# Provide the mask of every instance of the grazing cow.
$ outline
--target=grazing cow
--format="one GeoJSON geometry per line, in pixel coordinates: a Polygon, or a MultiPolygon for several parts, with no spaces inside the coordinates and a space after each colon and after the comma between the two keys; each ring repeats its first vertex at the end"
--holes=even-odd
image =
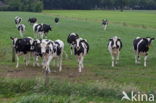
{"type": "Polygon", "coordinates": [[[46,34],[50,31],[52,31],[52,27],[51,26],[47,24],[43,24],[43,31],[46,37],[48,35],[46,34]]]}
{"type": "Polygon", "coordinates": [[[47,33],[50,31],[52,31],[52,29],[50,25],[44,24],[39,24],[35,23],[33,26],[33,31],[37,33],[37,38],[39,38],[43,39],[44,36],[47,36],[47,33]]]}
{"type": "Polygon", "coordinates": [[[15,50],[17,63],[16,66],[17,69],[19,66],[19,56],[25,55],[23,56],[25,56],[25,60],[26,66],[29,64],[29,60],[31,51],[31,46],[33,42],[33,39],[31,37],[23,38],[24,39],[14,38],[10,37],[10,38],[13,42],[13,46],[15,50]]]}
{"type": "Polygon", "coordinates": [[[141,55],[144,56],[144,67],[148,66],[147,65],[146,61],[147,59],[149,48],[151,44],[154,39],[155,38],[152,38],[148,37],[144,38],[136,37],[138,38],[134,39],[133,43],[135,54],[135,62],[136,64],[140,63],[140,57],[141,55]]]}
{"type": "Polygon", "coordinates": [[[78,37],[80,36],[76,33],[70,33],[68,36],[67,41],[70,45],[71,47],[71,51],[70,49],[71,52],[71,56],[73,52],[73,47],[76,42],[76,39],[80,38],[78,37]]]}
{"type": "Polygon", "coordinates": [[[54,21],[55,21],[56,24],[58,24],[59,20],[60,19],[56,17],[54,21]]]}
{"type": "Polygon", "coordinates": [[[76,39],[76,43],[74,45],[74,53],[76,57],[77,55],[77,58],[79,66],[78,69],[80,73],[82,70],[80,70],[84,68],[83,62],[84,60],[84,56],[86,56],[89,50],[89,44],[86,42],[88,41],[81,38],[77,38],[79,39],[76,39]]]}
{"type": "Polygon", "coordinates": [[[25,25],[23,24],[19,24],[16,26],[18,30],[21,37],[22,38],[23,38],[23,34],[25,30],[25,25]]]}
{"type": "Polygon", "coordinates": [[[22,22],[22,18],[18,16],[16,16],[15,19],[15,24],[17,25],[21,23],[22,22]]]}
{"type": "Polygon", "coordinates": [[[37,22],[37,18],[36,18],[32,17],[34,18],[29,18],[28,21],[30,24],[33,24],[37,22]]]}
{"type": "Polygon", "coordinates": [[[118,63],[119,58],[121,49],[122,49],[122,43],[120,39],[121,38],[119,38],[116,36],[112,37],[114,38],[109,39],[108,45],[108,49],[112,57],[112,67],[114,67],[114,65],[118,63]]]}
{"type": "Polygon", "coordinates": [[[109,20],[106,19],[102,20],[102,24],[105,31],[106,30],[108,25],[108,21],[109,20]]]}
{"type": "Polygon", "coordinates": [[[62,57],[64,49],[64,45],[63,41],[59,40],[54,41],[48,40],[43,39],[40,45],[41,49],[41,54],[43,55],[44,63],[43,68],[46,68],[46,71],[51,72],[50,67],[50,62],[55,58],[57,58],[59,62],[59,66],[58,64],[59,68],[59,71],[63,70],[62,69],[62,57]]]}

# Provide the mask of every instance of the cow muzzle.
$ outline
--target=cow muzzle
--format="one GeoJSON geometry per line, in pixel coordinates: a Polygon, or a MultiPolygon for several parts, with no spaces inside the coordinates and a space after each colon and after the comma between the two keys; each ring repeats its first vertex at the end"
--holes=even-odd
{"type": "Polygon", "coordinates": [[[81,47],[76,47],[77,50],[81,49],[79,48],[81,47]]]}

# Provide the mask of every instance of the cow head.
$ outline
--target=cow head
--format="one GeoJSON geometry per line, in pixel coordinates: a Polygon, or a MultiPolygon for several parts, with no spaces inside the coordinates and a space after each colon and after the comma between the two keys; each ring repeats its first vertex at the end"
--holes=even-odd
{"type": "Polygon", "coordinates": [[[42,40],[40,45],[41,49],[41,54],[45,55],[46,53],[47,46],[47,42],[43,40],[42,40]]]}
{"type": "Polygon", "coordinates": [[[41,41],[37,39],[35,40],[34,40],[31,46],[31,50],[34,51],[40,48],[40,45],[41,41]]]}
{"type": "Polygon", "coordinates": [[[70,33],[67,39],[67,42],[74,45],[76,43],[76,39],[80,38],[78,37],[80,36],[76,33],[70,33]]]}
{"type": "Polygon", "coordinates": [[[144,37],[144,41],[146,39],[148,41],[148,45],[149,47],[154,39],[155,41],[155,38],[147,37],[145,39],[144,37]]]}
{"type": "Polygon", "coordinates": [[[52,27],[49,25],[47,25],[47,30],[52,31],[52,27]]]}
{"type": "Polygon", "coordinates": [[[17,38],[10,37],[10,39],[11,39],[13,43],[13,47],[15,47],[16,41],[19,39],[17,38]]]}
{"type": "Polygon", "coordinates": [[[81,38],[80,38],[76,39],[76,41],[75,46],[78,51],[80,49],[81,41],[84,39],[81,38]]]}
{"type": "Polygon", "coordinates": [[[53,47],[52,43],[53,45],[53,41],[47,40],[42,40],[40,44],[41,52],[42,55],[46,55],[46,53],[49,53],[52,49],[50,48],[54,48],[53,47]]]}
{"type": "Polygon", "coordinates": [[[120,40],[121,42],[120,38],[119,38],[116,36],[115,36],[112,38],[108,40],[111,41],[111,45],[112,49],[118,49],[120,44],[119,43],[120,40]]]}

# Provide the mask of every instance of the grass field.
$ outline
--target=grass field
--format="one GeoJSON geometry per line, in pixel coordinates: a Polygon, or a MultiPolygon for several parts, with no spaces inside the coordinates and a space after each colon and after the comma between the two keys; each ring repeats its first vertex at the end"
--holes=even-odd
{"type": "MultiPolygon", "coordinates": [[[[44,11],[41,13],[17,12],[0,12],[0,78],[0,103],[121,103],[122,92],[123,90],[129,92],[132,90],[138,92],[138,91],[148,93],[155,93],[156,87],[155,88],[156,83],[155,79],[156,75],[156,63],[155,65],[156,57],[155,53],[156,51],[156,41],[153,42],[153,46],[150,48],[148,60],[147,64],[147,68],[143,68],[143,62],[139,65],[135,65],[134,60],[134,56],[132,44],[133,39],[138,36],[142,37],[146,37],[148,36],[156,38],[156,11],[126,11],[122,12],[116,11],[100,11],[95,10],[91,11],[79,11],[54,10],[50,11],[44,11]],[[15,63],[11,63],[11,57],[12,53],[10,37],[19,37],[18,31],[16,29],[14,22],[14,17],[18,15],[23,18],[23,22],[26,26],[25,37],[29,36],[33,37],[32,27],[27,21],[29,17],[37,17],[39,23],[44,23],[51,24],[54,30],[48,34],[48,38],[53,40],[58,39],[62,39],[65,43],[65,50],[68,54],[69,58],[64,59],[63,64],[63,71],[60,73],[56,72],[50,74],[50,83],[47,88],[43,84],[44,75],[41,68],[33,67],[32,64],[26,68],[23,61],[21,61],[19,69],[15,69],[15,63]],[[72,32],[76,32],[82,37],[87,39],[90,45],[90,50],[84,61],[85,69],[82,73],[78,73],[77,64],[75,57],[70,55],[70,48],[66,41],[68,34],[72,32]],[[108,39],[115,35],[120,37],[123,42],[123,48],[121,53],[120,62],[116,67],[112,68],[111,65],[111,57],[107,50],[107,45],[108,39]],[[109,21],[108,29],[104,31],[101,25],[101,20],[106,17],[109,21]],[[60,18],[60,23],[55,25],[54,21],[55,16],[60,18]]],[[[131,103],[126,101],[122,101],[122,103],[131,103]]],[[[57,68],[52,66],[51,69],[55,69],[57,68]]]]}

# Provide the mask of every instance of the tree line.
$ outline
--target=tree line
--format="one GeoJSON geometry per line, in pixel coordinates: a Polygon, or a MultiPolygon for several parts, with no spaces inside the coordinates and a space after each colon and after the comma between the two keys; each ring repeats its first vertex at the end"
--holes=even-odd
{"type": "Polygon", "coordinates": [[[156,0],[45,0],[43,1],[44,5],[44,9],[122,9],[120,10],[125,9],[156,9],[156,0]]]}
{"type": "Polygon", "coordinates": [[[41,12],[43,9],[43,1],[41,0],[1,0],[1,3],[2,1],[4,5],[2,5],[0,6],[0,10],[4,10],[15,11],[26,11],[37,12],[41,12]]]}
{"type": "Polygon", "coordinates": [[[130,9],[141,9],[139,10],[145,9],[149,10],[156,9],[156,0],[2,0],[0,1],[4,2],[5,6],[0,6],[0,9],[7,10],[22,11],[26,11],[39,12],[43,10],[44,9],[65,9],[70,10],[75,9],[82,10],[105,9],[111,9],[116,10],[121,9],[119,10],[130,9]]]}

